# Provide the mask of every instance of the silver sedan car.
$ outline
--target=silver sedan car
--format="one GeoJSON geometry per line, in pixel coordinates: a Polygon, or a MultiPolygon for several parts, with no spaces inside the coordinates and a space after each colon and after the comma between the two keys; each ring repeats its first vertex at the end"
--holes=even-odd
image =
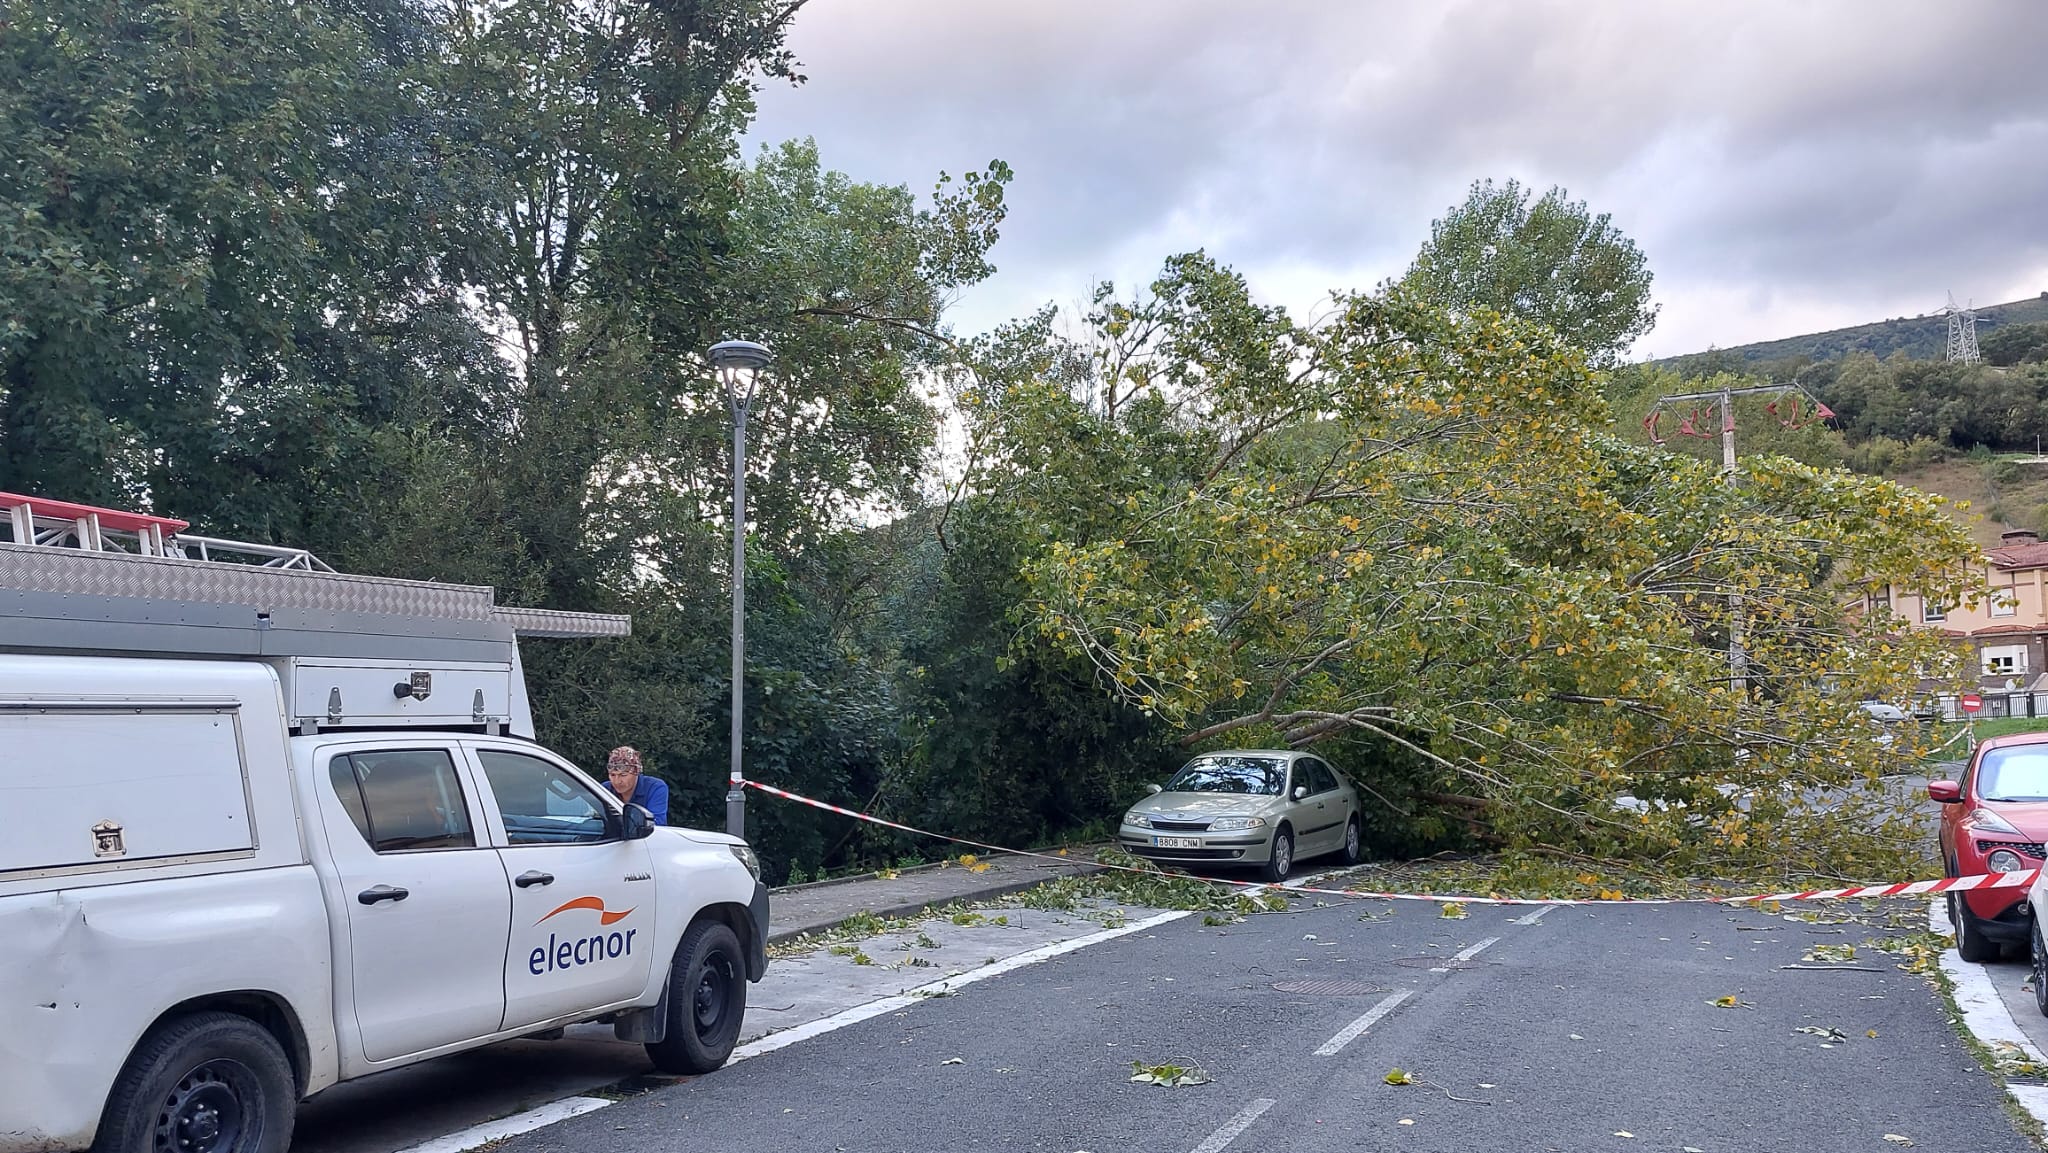
{"type": "Polygon", "coordinates": [[[1266,881],[1284,881],[1298,859],[1337,852],[1346,864],[1358,862],[1362,851],[1359,806],[1355,789],[1319,757],[1296,751],[1228,750],[1197,756],[1125,814],[1117,838],[1124,851],[1159,862],[1183,865],[1259,866],[1266,881]]]}

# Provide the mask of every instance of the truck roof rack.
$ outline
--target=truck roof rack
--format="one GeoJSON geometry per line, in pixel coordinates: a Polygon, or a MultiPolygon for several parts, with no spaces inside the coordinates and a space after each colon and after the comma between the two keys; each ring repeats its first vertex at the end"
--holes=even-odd
{"type": "Polygon", "coordinates": [[[0,612],[11,620],[5,642],[21,646],[142,652],[247,652],[251,655],[391,655],[394,641],[403,650],[447,650],[446,659],[508,659],[495,650],[519,637],[610,637],[630,634],[630,616],[498,606],[491,587],[338,573],[308,551],[190,534],[187,521],[0,492],[0,612]],[[279,647],[289,634],[327,638],[305,654],[279,647]],[[273,634],[265,638],[200,635],[219,631],[273,634]],[[366,646],[375,653],[325,651],[366,646]]]}

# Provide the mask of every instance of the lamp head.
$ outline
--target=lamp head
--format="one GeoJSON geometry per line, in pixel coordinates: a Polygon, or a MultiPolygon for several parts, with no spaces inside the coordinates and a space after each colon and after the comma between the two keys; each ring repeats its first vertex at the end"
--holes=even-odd
{"type": "Polygon", "coordinates": [[[772,354],[766,346],[755,342],[740,340],[729,340],[712,345],[706,353],[713,366],[721,371],[734,370],[751,370],[756,371],[766,368],[772,361],[772,354]]]}

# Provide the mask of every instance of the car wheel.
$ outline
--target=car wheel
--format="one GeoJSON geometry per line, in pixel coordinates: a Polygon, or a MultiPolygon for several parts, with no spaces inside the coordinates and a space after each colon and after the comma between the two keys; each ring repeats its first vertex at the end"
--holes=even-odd
{"type": "Polygon", "coordinates": [[[1277,883],[1285,881],[1291,872],[1294,856],[1294,841],[1291,830],[1284,824],[1274,834],[1270,856],[1262,875],[1267,883],[1277,883]]]}
{"type": "Polygon", "coordinates": [[[284,1153],[291,1143],[297,1083],[281,1045],[267,1030],[248,1018],[226,1012],[205,1012],[173,1020],[148,1034],[126,1063],[110,1092],[92,1150],[96,1153],[284,1153]]]}
{"type": "Polygon", "coordinates": [[[2048,941],[2044,941],[2043,930],[2038,914],[2031,930],[2030,966],[2036,1006],[2044,1017],[2048,1017],[2048,941]]]}
{"type": "Polygon", "coordinates": [[[723,1066],[735,1046],[745,1011],[746,973],[740,943],[730,926],[706,919],[692,926],[679,945],[671,966],[665,1038],[644,1046],[657,1068],[671,1074],[703,1074],[723,1066]]]}
{"type": "Polygon", "coordinates": [[[2000,955],[1999,946],[1985,934],[1978,920],[1958,893],[1951,892],[1948,896],[1950,918],[1954,927],[1957,949],[1962,960],[1979,963],[1997,961],[2000,955]]]}
{"type": "Polygon", "coordinates": [[[1354,816],[1348,820],[1341,855],[1342,864],[1355,866],[1362,858],[1362,839],[1361,822],[1354,816]]]}

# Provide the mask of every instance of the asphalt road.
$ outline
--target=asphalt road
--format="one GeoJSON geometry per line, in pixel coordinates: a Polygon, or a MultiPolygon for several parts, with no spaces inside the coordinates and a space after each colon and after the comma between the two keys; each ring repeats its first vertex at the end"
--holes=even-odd
{"type": "Polygon", "coordinates": [[[1197,915],[1030,966],[510,1140],[500,1153],[606,1150],[646,1151],[975,1150],[1345,1151],[1734,1150],[1866,1151],[1912,1147],[1975,1153],[2033,1149],[2003,1113],[2001,1092],[1965,1051],[1927,983],[1866,950],[1836,972],[1788,968],[1817,943],[1861,943],[1866,932],[1715,906],[1554,908],[1529,924],[1530,909],[1475,908],[1467,920],[1442,919],[1431,906],[1357,902],[1205,928],[1197,915]],[[1170,1089],[1130,1083],[1132,1060],[1199,1062],[1214,1082],[1170,1089]],[[1298,981],[1347,982],[1340,992],[1275,988],[1298,981]],[[1386,1084],[1397,1066],[1417,1083],[1386,1084]],[[1796,1031],[1839,1029],[1839,1041],[1796,1031]]]}

